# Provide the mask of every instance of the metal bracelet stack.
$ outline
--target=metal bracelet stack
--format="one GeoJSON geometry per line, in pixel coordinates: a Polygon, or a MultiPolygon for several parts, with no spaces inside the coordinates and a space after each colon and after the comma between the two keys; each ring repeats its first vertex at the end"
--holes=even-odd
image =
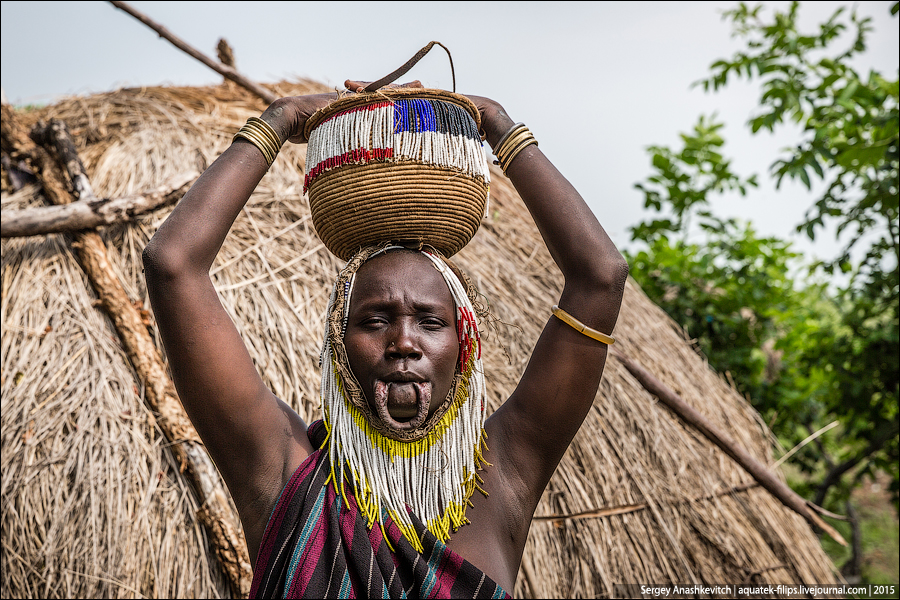
{"type": "Polygon", "coordinates": [[[280,149],[282,143],[278,135],[275,131],[268,123],[261,119],[256,117],[250,117],[247,122],[233,137],[233,141],[239,137],[245,139],[255,145],[262,153],[267,162],[267,166],[271,167],[280,149]]]}
{"type": "Polygon", "coordinates": [[[509,166],[518,154],[527,147],[533,144],[538,146],[538,142],[528,128],[522,123],[517,123],[500,139],[494,153],[498,160],[494,163],[499,165],[505,174],[509,166]]]}

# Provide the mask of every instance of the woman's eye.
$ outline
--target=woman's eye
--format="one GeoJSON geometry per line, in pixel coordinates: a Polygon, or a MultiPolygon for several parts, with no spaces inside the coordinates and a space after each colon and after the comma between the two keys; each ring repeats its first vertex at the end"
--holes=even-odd
{"type": "Polygon", "coordinates": [[[379,317],[372,317],[362,321],[361,325],[364,327],[378,327],[386,323],[386,319],[379,317]]]}
{"type": "Polygon", "coordinates": [[[422,326],[428,329],[438,329],[442,328],[446,325],[442,320],[434,318],[430,318],[422,321],[422,326]]]}

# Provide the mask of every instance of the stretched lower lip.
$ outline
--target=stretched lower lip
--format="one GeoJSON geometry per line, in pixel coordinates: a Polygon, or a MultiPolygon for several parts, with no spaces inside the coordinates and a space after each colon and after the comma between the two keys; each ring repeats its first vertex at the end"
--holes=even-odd
{"type": "Polygon", "coordinates": [[[376,379],[374,392],[375,408],[378,415],[386,425],[399,431],[405,431],[412,430],[422,425],[427,417],[431,401],[431,385],[427,382],[388,382],[376,379]],[[390,414],[391,408],[396,413],[414,413],[413,417],[408,420],[400,421],[390,414]]]}

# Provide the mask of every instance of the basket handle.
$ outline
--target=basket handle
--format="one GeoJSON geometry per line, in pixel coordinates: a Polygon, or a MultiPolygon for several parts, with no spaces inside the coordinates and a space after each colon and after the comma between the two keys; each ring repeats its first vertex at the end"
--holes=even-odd
{"type": "Polygon", "coordinates": [[[451,73],[453,81],[453,92],[456,92],[455,71],[449,49],[438,41],[431,41],[424,47],[415,54],[412,58],[399,68],[388,75],[374,82],[370,83],[364,88],[363,92],[372,92],[392,83],[401,77],[406,73],[430,51],[435,44],[441,46],[447,53],[450,61],[451,73]]]}

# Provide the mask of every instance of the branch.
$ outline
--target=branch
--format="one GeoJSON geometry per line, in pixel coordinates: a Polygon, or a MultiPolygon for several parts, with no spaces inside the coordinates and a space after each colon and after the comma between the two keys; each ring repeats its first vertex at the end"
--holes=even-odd
{"type": "Polygon", "coordinates": [[[840,421],[833,421],[833,422],[813,433],[795,446],[774,463],[770,466],[773,470],[789,459],[793,455],[809,443],[816,440],[819,436],[838,425],[840,421]]]}
{"type": "Polygon", "coordinates": [[[143,193],[115,199],[98,199],[80,200],[69,204],[4,211],[3,219],[0,225],[0,237],[22,237],[90,229],[102,226],[133,221],[138,216],[162,207],[177,203],[187,191],[199,175],[195,170],[175,176],[156,189],[143,193]]]}
{"type": "Polygon", "coordinates": [[[898,231],[900,231],[900,225],[894,223],[893,219],[887,217],[886,221],[890,235],[889,239],[898,263],[900,263],[900,245],[898,245],[898,231]]]}
{"type": "Polygon", "coordinates": [[[215,61],[172,34],[163,26],[158,24],[145,15],[124,2],[111,0],[111,4],[131,15],[158,33],[159,36],[170,42],[175,46],[220,74],[224,77],[238,84],[270,104],[279,98],[278,96],[244,76],[233,68],[215,61]]]}
{"type": "Polygon", "coordinates": [[[70,198],[67,182],[60,175],[55,167],[55,160],[42,148],[35,145],[24,128],[20,124],[15,110],[10,104],[3,104],[0,122],[0,141],[3,153],[9,157],[11,163],[17,167],[24,165],[30,171],[36,174],[41,174],[40,181],[45,199],[55,204],[68,202],[70,198]]]}
{"type": "Polygon", "coordinates": [[[861,581],[862,561],[862,535],[859,516],[853,505],[852,499],[848,498],[845,505],[851,528],[851,547],[852,549],[850,557],[840,568],[841,573],[849,583],[858,583],[861,581]]]}
{"type": "MultiPolygon", "coordinates": [[[[239,521],[228,503],[228,497],[215,466],[203,446],[191,422],[184,412],[161,355],[141,318],[140,312],[132,303],[111,265],[103,240],[95,231],[74,233],[73,247],[80,264],[98,295],[99,303],[112,321],[124,349],[144,387],[146,401],[169,442],[169,447],[188,477],[199,499],[201,508],[197,517],[206,527],[212,547],[230,582],[233,594],[244,596],[249,592],[252,570],[239,521]]],[[[39,123],[32,132],[32,138],[43,145],[63,165],[81,201],[96,198],[67,128],[63,122],[54,120],[49,123],[39,123]]],[[[70,195],[60,201],[72,202],[70,195]]]]}
{"type": "Polygon", "coordinates": [[[895,420],[887,426],[878,436],[874,437],[864,449],[849,459],[837,465],[832,467],[823,480],[817,488],[815,498],[815,503],[821,505],[824,501],[829,489],[838,482],[845,473],[853,468],[874,453],[878,451],[889,441],[900,433],[900,425],[895,420]]]}
{"type": "MultiPolygon", "coordinates": [[[[79,156],[74,142],[66,126],[62,121],[52,119],[48,122],[39,122],[32,130],[30,136],[33,141],[40,145],[53,156],[67,175],[78,200],[87,201],[96,199],[84,166],[79,156]]],[[[72,203],[72,198],[67,195],[56,200],[60,203],[67,204],[72,203]]]]}
{"type": "Polygon", "coordinates": [[[794,492],[783,482],[775,477],[768,469],[722,431],[641,366],[618,352],[612,353],[646,390],[657,397],[684,422],[700,432],[739,464],[762,486],[786,506],[805,518],[809,523],[825,531],[832,538],[843,546],[848,544],[838,532],[824,521],[807,505],[807,501],[794,492]]]}
{"type": "MultiPolygon", "coordinates": [[[[557,522],[565,520],[578,520],[590,518],[599,518],[630,513],[645,510],[651,506],[647,503],[624,505],[614,507],[595,509],[573,513],[560,513],[545,515],[534,516],[533,521],[550,521],[557,522]]],[[[712,494],[683,501],[678,503],[692,503],[707,500],[740,492],[759,487],[760,483],[748,483],[740,485],[712,494]]]]}
{"type": "MultiPolygon", "coordinates": [[[[831,457],[819,438],[817,436],[813,441],[821,456],[824,461],[829,469],[833,468],[834,463],[831,457]]],[[[808,422],[804,423],[804,425],[807,430],[812,435],[814,432],[812,428],[812,423],[808,422]]]]}

